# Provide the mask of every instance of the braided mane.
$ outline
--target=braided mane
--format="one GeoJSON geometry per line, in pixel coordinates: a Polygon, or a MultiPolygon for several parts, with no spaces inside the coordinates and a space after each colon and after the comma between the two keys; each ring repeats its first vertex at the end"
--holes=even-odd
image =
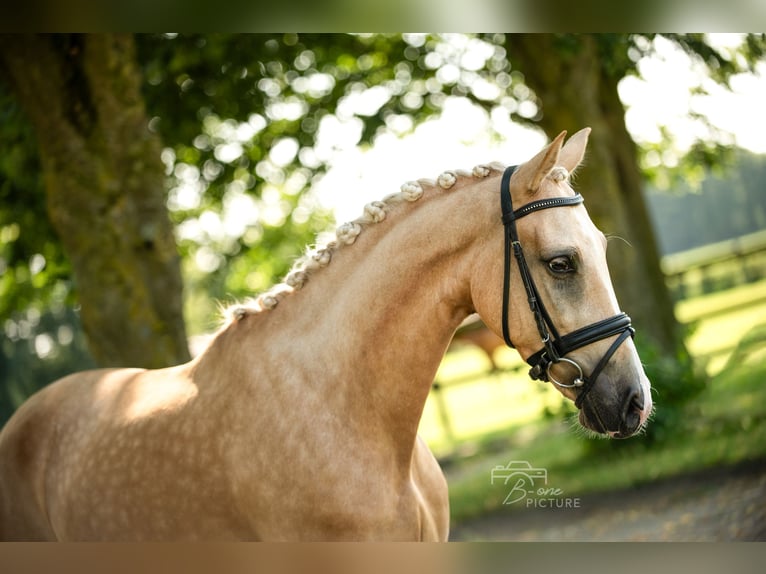
{"type": "MultiPolygon", "coordinates": [[[[252,299],[231,306],[224,311],[227,322],[240,320],[249,315],[260,313],[273,309],[286,297],[302,288],[314,273],[330,264],[334,255],[337,251],[353,244],[361,233],[368,227],[384,220],[390,208],[398,204],[416,202],[424,195],[424,188],[437,185],[444,190],[452,188],[460,177],[482,179],[494,172],[502,172],[506,167],[502,164],[494,162],[476,166],[469,172],[461,170],[442,172],[435,181],[429,180],[410,181],[403,184],[398,193],[391,194],[379,201],[374,201],[365,205],[362,215],[356,219],[338,226],[333,240],[322,246],[309,247],[305,254],[296,261],[281,283],[252,299]]],[[[564,168],[556,167],[549,176],[555,181],[562,181],[568,178],[569,174],[564,168]]]]}

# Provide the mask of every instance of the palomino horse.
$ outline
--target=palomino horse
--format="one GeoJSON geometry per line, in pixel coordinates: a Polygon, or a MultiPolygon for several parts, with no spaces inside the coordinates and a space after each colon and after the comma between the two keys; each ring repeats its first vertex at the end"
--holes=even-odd
{"type": "Polygon", "coordinates": [[[630,319],[619,311],[606,266],[604,235],[596,229],[567,179],[583,158],[589,131],[584,129],[563,145],[565,133],[516,171],[492,165],[476,167],[472,173],[444,172],[437,180],[406,183],[401,192],[366,206],[362,218],[338,227],[336,241],[301,258],[282,284],[248,304],[231,308],[228,320],[203,353],[189,363],[163,370],[111,369],[73,374],[42,390],[20,407],[0,435],[0,537],[5,539],[60,540],[302,539],[447,540],[449,515],[446,481],[431,453],[416,432],[435,372],[457,326],[473,311],[534,364],[532,375],[555,382],[564,395],[578,402],[581,424],[599,433],[622,437],[639,432],[652,408],[648,382],[631,339],[630,319]]]}

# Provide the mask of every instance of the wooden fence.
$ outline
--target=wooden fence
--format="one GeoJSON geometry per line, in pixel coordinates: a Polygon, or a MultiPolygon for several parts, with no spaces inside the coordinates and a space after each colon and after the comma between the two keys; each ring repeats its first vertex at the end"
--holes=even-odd
{"type": "Polygon", "coordinates": [[[661,263],[668,285],[677,301],[688,297],[733,287],[739,284],[753,282],[766,277],[766,230],[724,241],[665,256],[661,263]]]}

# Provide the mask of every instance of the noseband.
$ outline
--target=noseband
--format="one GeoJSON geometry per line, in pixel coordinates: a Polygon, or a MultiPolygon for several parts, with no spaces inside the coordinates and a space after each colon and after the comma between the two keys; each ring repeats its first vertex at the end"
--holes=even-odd
{"type": "Polygon", "coordinates": [[[580,389],[574,404],[579,408],[605,366],[622,343],[634,334],[630,318],[624,313],[593,323],[562,336],[558,332],[539,295],[523,253],[516,227],[516,220],[536,211],[557,207],[581,205],[584,201],[581,195],[545,199],[534,201],[514,210],[510,190],[510,179],[517,166],[511,166],[504,171],[501,184],[501,197],[502,219],[505,230],[505,250],[502,318],[503,339],[508,346],[514,348],[509,332],[508,319],[510,288],[511,250],[515,256],[530,308],[533,314],[544,347],[530,356],[527,361],[531,367],[529,374],[532,379],[552,382],[560,387],[580,389]],[[573,351],[614,335],[619,335],[603,356],[590,375],[586,376],[578,363],[565,356],[573,351]],[[550,370],[553,365],[561,362],[573,365],[579,374],[571,384],[560,383],[552,375],[550,370]]]}

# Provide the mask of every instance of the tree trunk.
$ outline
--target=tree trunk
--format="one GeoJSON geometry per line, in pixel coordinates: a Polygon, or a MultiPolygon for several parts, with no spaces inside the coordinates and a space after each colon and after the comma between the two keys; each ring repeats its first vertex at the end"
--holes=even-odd
{"type": "Polygon", "coordinates": [[[554,135],[565,129],[571,133],[587,125],[593,128],[585,164],[576,176],[576,186],[584,194],[589,212],[595,223],[608,235],[618,236],[626,241],[614,238],[609,242],[608,259],[616,293],[624,310],[631,316],[638,330],[637,338],[650,341],[667,356],[676,357],[679,351],[685,354],[684,344],[675,318],[673,303],[666,286],[659,262],[659,253],[642,191],[642,182],[635,145],[625,126],[625,110],[616,90],[620,74],[610,74],[610,61],[601,57],[597,39],[591,36],[574,36],[560,37],[548,34],[508,35],[506,45],[509,57],[524,73],[526,83],[537,95],[544,105],[542,117],[538,124],[549,134],[554,135]]]}
{"type": "Polygon", "coordinates": [[[76,286],[84,327],[94,359],[103,366],[129,366],[160,367],[184,362],[189,356],[182,313],[182,284],[179,259],[165,204],[164,178],[159,139],[150,132],[141,94],[141,80],[134,56],[133,38],[128,35],[0,35],[0,69],[35,127],[45,180],[49,216],[73,265],[76,286]]]}

